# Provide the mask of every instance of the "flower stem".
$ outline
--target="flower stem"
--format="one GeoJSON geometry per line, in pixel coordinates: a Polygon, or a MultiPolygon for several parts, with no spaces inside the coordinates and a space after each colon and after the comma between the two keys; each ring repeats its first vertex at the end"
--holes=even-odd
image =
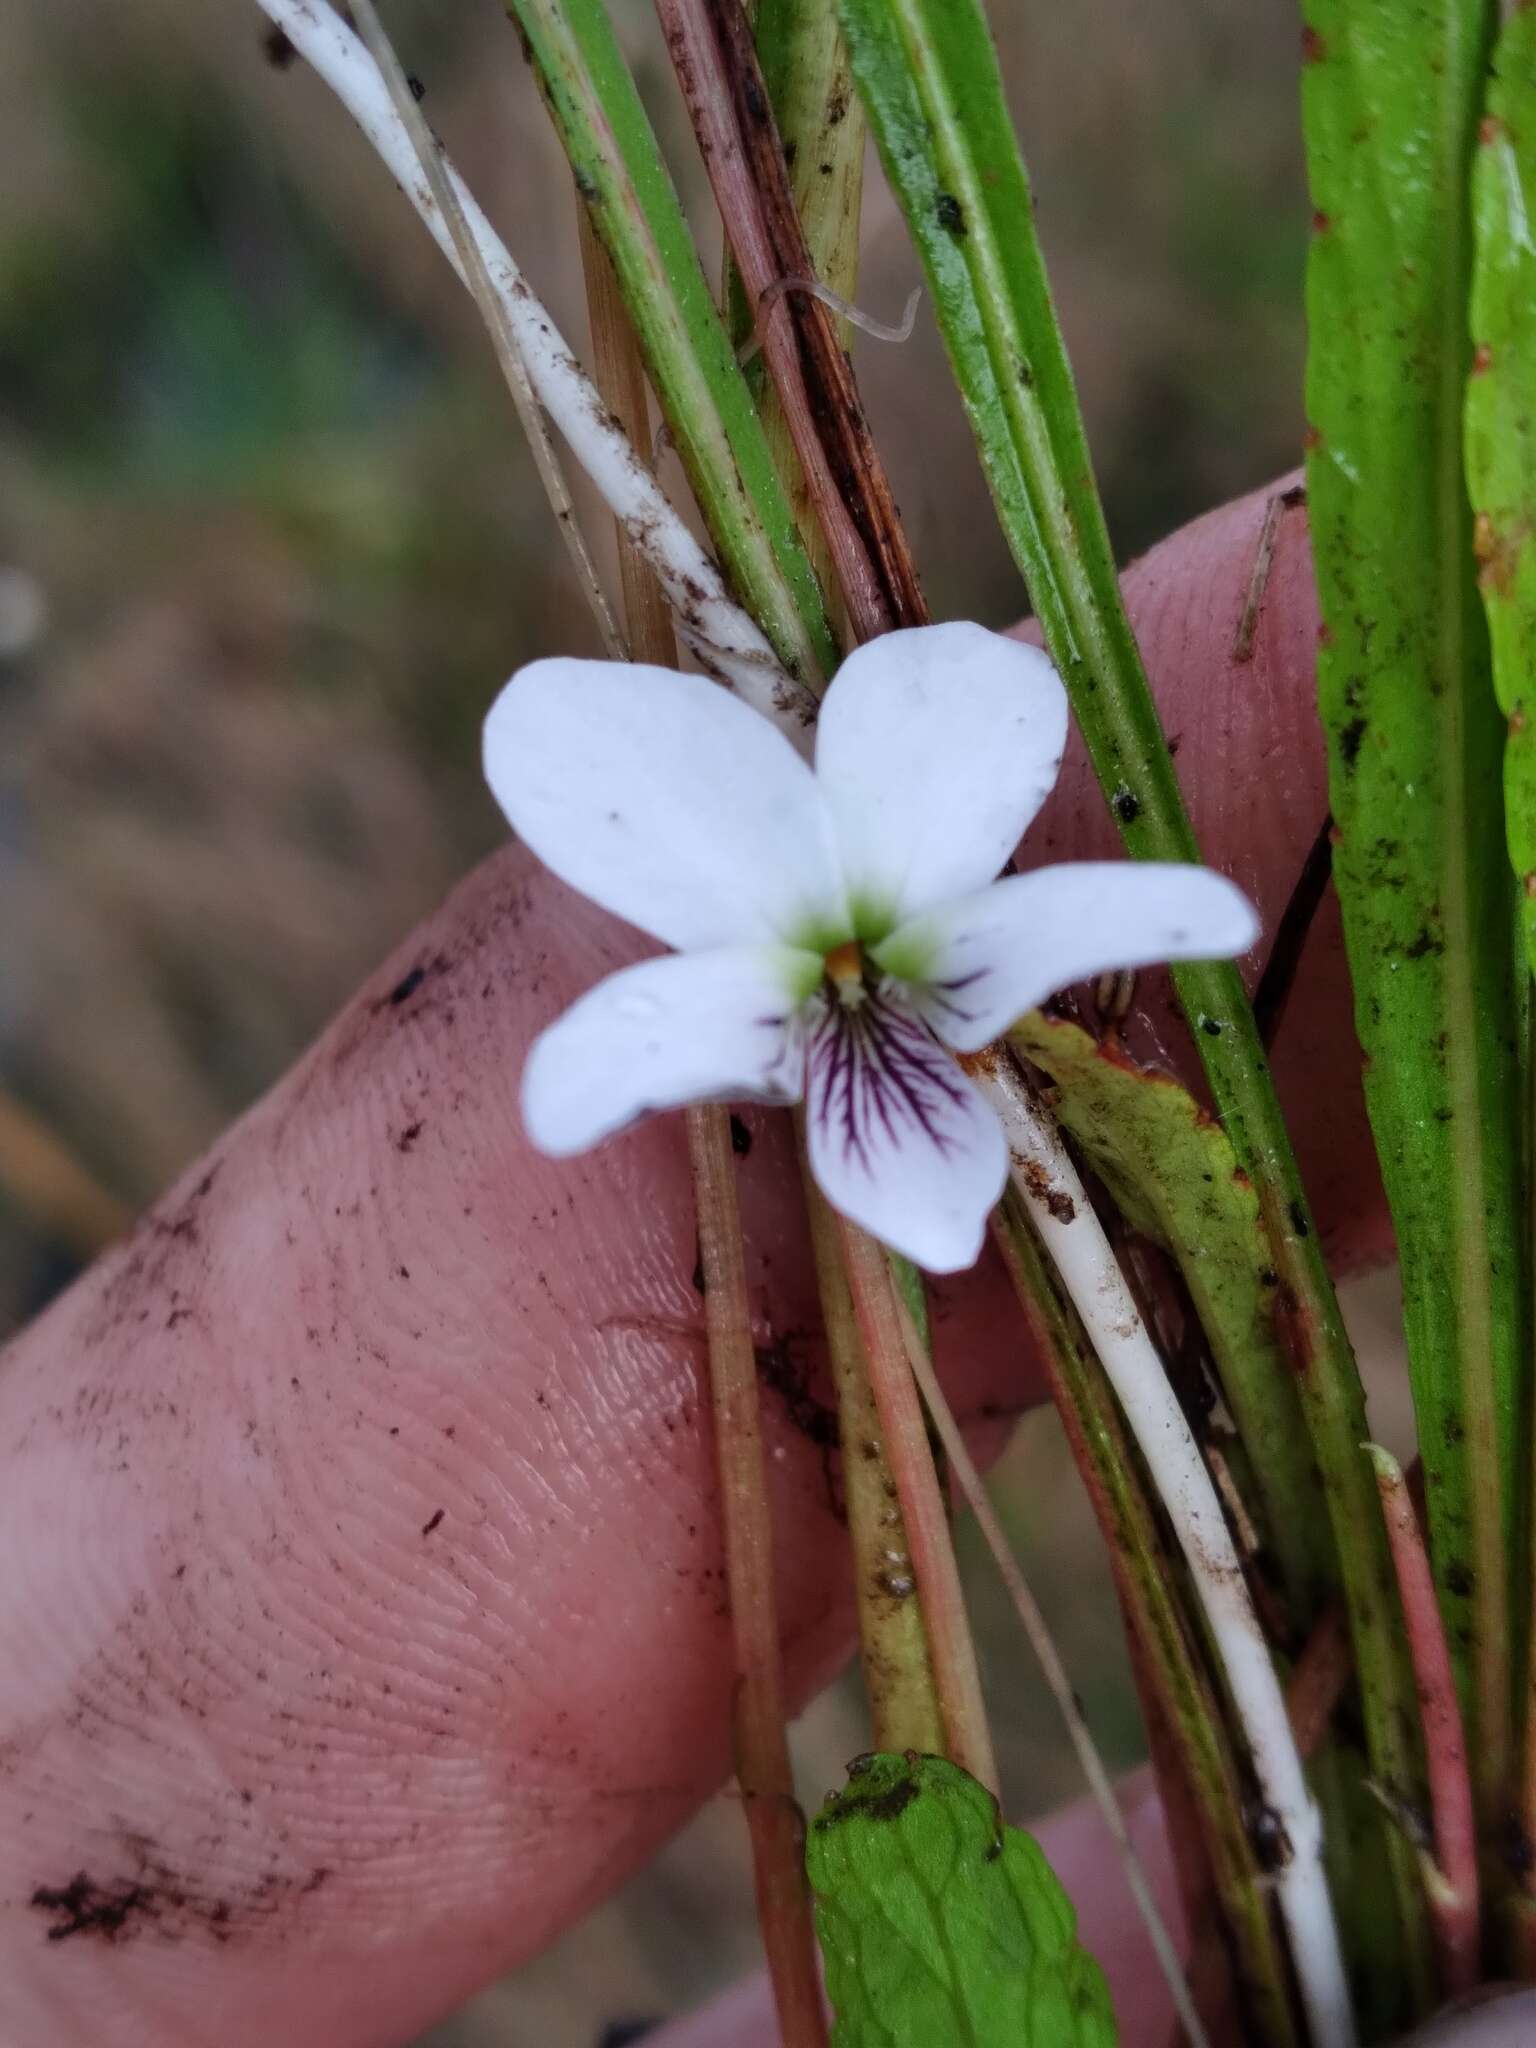
{"type": "Polygon", "coordinates": [[[976,1660],[941,1489],[903,1322],[897,1286],[886,1251],[864,1232],[838,1218],[838,1229],[851,1298],[866,1357],[883,1439],[905,1524],[922,1609],[948,1757],[993,1791],[997,1791],[997,1775],[976,1660]]]}
{"type": "MultiPolygon", "coordinates": [[[[733,1705],[735,1763],[752,1849],[759,1919],[783,2040],[793,2048],[823,2048],[826,2037],[803,1847],[803,1819],[796,1801],[787,1740],[766,1464],[762,1442],[758,1382],[728,1111],[717,1104],[689,1109],[686,1125],[696,1198],[722,1525],[736,1671],[733,1705]]],[[[648,400],[642,359],[607,257],[595,236],[584,227],[582,247],[596,366],[601,392],[634,444],[644,449],[648,438],[648,400]]],[[[670,666],[676,655],[670,616],[656,579],[620,529],[619,551],[628,626],[637,658],[670,666]]]]}
{"type": "Polygon", "coordinates": [[[842,1258],[836,1218],[812,1178],[802,1149],[802,1169],[824,1321],[838,1405],[843,1492],[853,1559],[863,1675],[871,1713],[873,1747],[884,1752],[943,1753],[944,1730],[904,1519],[881,1433],[881,1424],[842,1258]]]}
{"type": "Polygon", "coordinates": [[[1014,1183],[1104,1365],[1178,1538],[1219,1653],[1233,1705],[1248,1744],[1259,1788],[1287,1852],[1275,1882],[1315,2048],[1343,2048],[1354,2040],[1352,2008],[1322,1856],[1322,1823],[1307,1787],[1278,1678],[1211,1478],[1077,1172],[1016,1069],[998,1059],[981,1080],[1004,1123],[1015,1165],[1014,1183]]]}
{"type": "Polygon", "coordinates": [[[752,1842],[759,1916],[783,2039],[792,2048],[819,2048],[826,2038],[803,1853],[803,1820],[796,1801],[786,1736],[766,1468],[728,1113],[716,1104],[689,1109],[687,1124],[697,1201],[724,1542],[736,1661],[735,1720],[736,1768],[752,1842]]]}
{"type": "Polygon", "coordinates": [[[1436,1872],[1427,1889],[1444,1995],[1455,1998],[1472,1989],[1480,1975],[1480,1893],[1473,1800],[1462,1717],[1443,1621],[1422,1534],[1405,1476],[1397,1461],[1382,1446],[1364,1446],[1374,1468],[1400,1588],[1424,1722],[1436,1872]]]}

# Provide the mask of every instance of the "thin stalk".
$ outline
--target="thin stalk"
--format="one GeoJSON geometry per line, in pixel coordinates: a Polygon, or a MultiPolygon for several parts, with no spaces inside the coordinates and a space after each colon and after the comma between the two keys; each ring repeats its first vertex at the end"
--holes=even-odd
{"type": "Polygon", "coordinates": [[[1200,1823],[1199,1842],[1250,2003],[1255,2042],[1293,2048],[1297,2035],[1284,1961],[1268,1906],[1267,1882],[1245,1823],[1243,1787],[1201,1648],[1189,1623],[1174,1560],[1125,1432],[1112,1390],[1075,1311],[1046,1259],[1018,1197],[1009,1195],[994,1218],[993,1231],[1023,1312],[1035,1354],[1044,1364],[1063,1429],[1103,1535],[1141,1671],[1200,1823]]]}
{"type": "Polygon", "coordinates": [[[544,415],[535,396],[519,342],[494,287],[482,253],[468,225],[440,149],[371,0],[352,0],[351,15],[379,70],[396,113],[406,131],[452,244],[456,265],[479,310],[531,450],[542,487],[571,560],[576,578],[610,660],[625,660],[629,653],[584,538],[544,415]]]}
{"type": "Polygon", "coordinates": [[[1401,1466],[1384,1448],[1373,1444],[1364,1446],[1373,1467],[1390,1538],[1423,1713],[1437,1882],[1428,1885],[1431,1919],[1445,1996],[1455,1998],[1474,1988],[1480,1977],[1480,1905],[1476,1829],[1463,1723],[1446,1636],[1417,1514],[1401,1466]]]}
{"type": "Polygon", "coordinates": [[[941,1489],[909,1355],[898,1289],[883,1247],[839,1217],[838,1230],[850,1292],[866,1357],[883,1439],[903,1515],[923,1613],[944,1732],[944,1754],[995,1793],[999,1786],[976,1660],[941,1489]]]}
{"type": "Polygon", "coordinates": [[[1208,2038],[1192,2001],[1176,1947],[1155,1900],[1143,1866],[1131,1842],[1110,1777],[1077,1702],[1072,1683],[1038,1603],[1011,1548],[906,1307],[898,1298],[898,1312],[914,1377],[959,1486],[972,1511],[1060,1713],[1092,1795],[1115,1844],[1128,1885],[1148,1932],[1191,2048],[1209,2048],[1208,2038]]]}
{"type": "Polygon", "coordinates": [[[804,1820],[796,1803],[786,1735],[771,1528],[757,1378],[728,1113],[716,1104],[689,1109],[686,1122],[696,1190],[727,1575],[737,1673],[734,1707],[737,1773],[751,1836],[759,1915],[783,2040],[792,2048],[822,2048],[826,2035],[803,1850],[804,1820]]]}
{"type": "Polygon", "coordinates": [[[99,1183],[54,1133],[7,1091],[0,1088],[0,1190],[35,1227],[85,1262],[130,1229],[134,1212],[99,1183]]]}
{"type": "MultiPolygon", "coordinates": [[[[813,700],[785,671],[763,634],[730,595],[718,568],[677,513],[614,420],[478,205],[444,155],[442,162],[523,357],[536,394],[582,466],[662,583],[680,632],[703,666],[806,746],[813,700]]],[[[347,108],[456,270],[454,243],[375,63],[360,40],[322,0],[256,0],[347,108]]]]}
{"type": "MultiPolygon", "coordinates": [[[[824,2048],[826,2034],[804,1857],[804,1829],[788,1751],[766,1462],[762,1441],[759,1386],[728,1112],[717,1104],[689,1109],[686,1124],[696,1201],[723,1535],[736,1671],[733,1705],[735,1763],[751,1842],[759,1917],[782,2036],[792,2048],[824,2048]]],[[[648,400],[643,365],[608,259],[590,232],[582,241],[596,366],[601,392],[637,448],[648,442],[648,400]]],[[[670,616],[656,580],[620,530],[619,548],[630,633],[638,659],[671,666],[676,657],[670,616]]]]}
{"type": "Polygon", "coordinates": [[[1177,1537],[1223,1666],[1229,1695],[1249,1748],[1256,1779],[1288,1854],[1276,1878],[1276,1891],[1315,2048],[1341,2048],[1355,2039],[1351,2002],[1322,1856],[1321,1818],[1308,1790],[1273,1662],[1209,1473],[1074,1165],[1015,1070],[999,1058],[977,1076],[1003,1120],[1015,1164],[1013,1182],[1105,1368],[1177,1537]]]}
{"type": "Polygon", "coordinates": [[[911,1551],[842,1258],[836,1218],[810,1175],[802,1146],[801,1161],[817,1275],[838,1407],[844,1501],[854,1568],[863,1674],[870,1707],[874,1748],[889,1752],[944,1753],[945,1735],[911,1551]]]}
{"type": "Polygon", "coordinates": [[[926,617],[915,569],[832,312],[811,293],[777,291],[782,279],[815,274],[754,45],[739,0],[654,0],[772,380],[819,525],[826,539],[855,637],[862,641],[926,617]]]}

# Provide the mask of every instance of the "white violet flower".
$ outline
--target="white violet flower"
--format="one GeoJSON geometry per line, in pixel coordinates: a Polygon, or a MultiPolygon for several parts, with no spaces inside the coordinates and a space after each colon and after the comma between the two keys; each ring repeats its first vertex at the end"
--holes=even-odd
{"type": "Polygon", "coordinates": [[[489,714],[483,743],[487,780],[516,832],[564,882],[676,951],[617,972],[580,999],[533,1043],[523,1079],[523,1116],[534,1144],[556,1157],[583,1152],[647,1112],[713,1099],[791,1104],[805,1096],[810,1166],[829,1201],[844,1215],[926,1269],[945,1273],[973,1264],[1010,1163],[998,1117],[950,1054],[976,1053],[1056,989],[1107,969],[1240,954],[1256,941],[1259,921],[1230,880],[1197,865],[1082,862],[996,878],[1054,783],[1068,727],[1064,688],[1044,653],[968,623],[893,632],[859,649],[843,664],[821,704],[812,767],[771,722],[705,678],[644,665],[544,659],[515,673],[489,714]]]}

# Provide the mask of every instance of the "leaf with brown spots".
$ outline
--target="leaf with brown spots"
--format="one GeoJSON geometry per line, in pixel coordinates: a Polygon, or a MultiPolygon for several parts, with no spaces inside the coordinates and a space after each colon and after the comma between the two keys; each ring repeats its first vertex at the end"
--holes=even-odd
{"type": "Polygon", "coordinates": [[[1280,1290],[1252,1183],[1240,1172],[1228,1137],[1175,1078],[1140,1066],[1072,1023],[1035,1012],[1013,1029],[1012,1042],[1055,1084],[1055,1111],[1131,1225],[1175,1258],[1205,1333],[1259,1487],[1266,1536],[1273,1548],[1297,1622],[1304,1621],[1337,1585],[1337,1571],[1321,1488],[1277,1320],[1280,1290]]]}

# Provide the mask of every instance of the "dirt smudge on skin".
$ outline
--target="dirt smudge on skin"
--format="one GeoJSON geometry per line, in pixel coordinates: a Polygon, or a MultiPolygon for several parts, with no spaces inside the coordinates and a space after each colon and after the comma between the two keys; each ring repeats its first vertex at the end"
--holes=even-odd
{"type": "Polygon", "coordinates": [[[171,1866],[148,1837],[121,1830],[113,1864],[83,1864],[63,1881],[38,1884],[29,1896],[29,1907],[45,1920],[44,1938],[51,1946],[77,1940],[118,1946],[148,1935],[166,1943],[197,1937],[222,1945],[269,1928],[278,1914],[320,1891],[333,1873],[322,1864],[301,1873],[273,1870],[241,1890],[216,1891],[171,1866]]]}

